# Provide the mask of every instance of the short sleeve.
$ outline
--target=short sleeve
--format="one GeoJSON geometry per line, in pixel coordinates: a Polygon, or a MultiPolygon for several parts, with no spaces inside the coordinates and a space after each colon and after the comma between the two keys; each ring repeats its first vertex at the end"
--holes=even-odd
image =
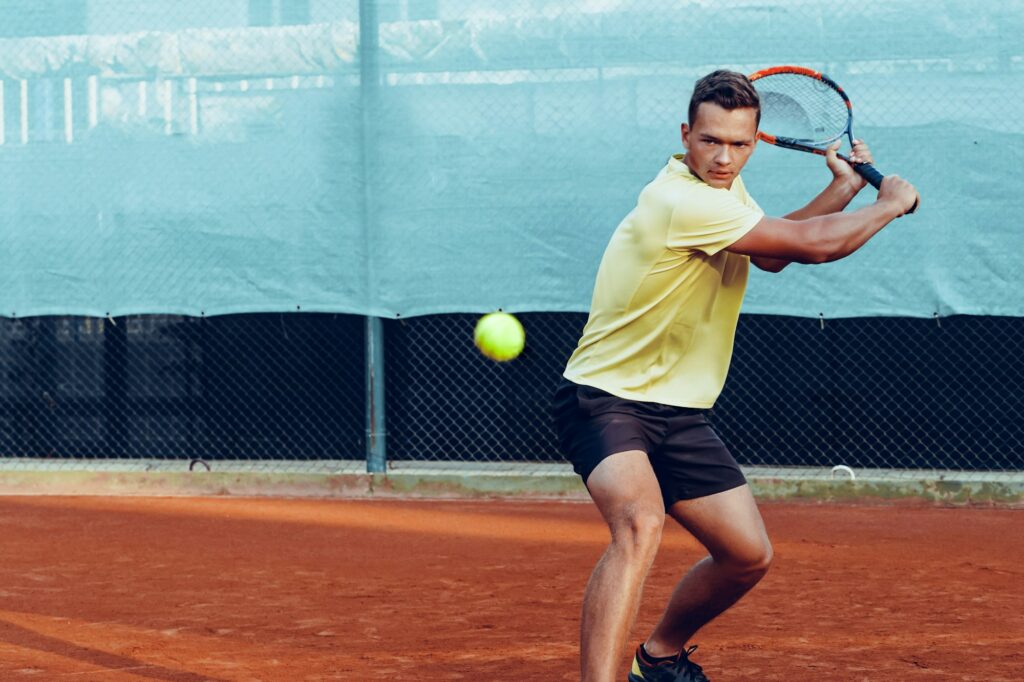
{"type": "Polygon", "coordinates": [[[733,244],[749,232],[765,215],[752,199],[747,203],[730,191],[705,186],[687,194],[684,200],[673,208],[668,237],[668,247],[678,250],[698,250],[708,255],[713,255],[733,244]]]}

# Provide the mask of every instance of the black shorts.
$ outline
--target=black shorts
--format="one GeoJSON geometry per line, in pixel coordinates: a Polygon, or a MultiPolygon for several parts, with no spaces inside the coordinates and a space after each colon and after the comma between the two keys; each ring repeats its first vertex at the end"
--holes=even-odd
{"type": "Polygon", "coordinates": [[[555,394],[553,408],[556,430],[561,450],[585,483],[601,461],[610,455],[629,450],[640,450],[646,452],[659,483],[666,509],[677,501],[703,497],[744,485],[746,481],[737,463],[708,422],[705,410],[626,400],[589,386],[579,385],[563,378],[555,394]]]}

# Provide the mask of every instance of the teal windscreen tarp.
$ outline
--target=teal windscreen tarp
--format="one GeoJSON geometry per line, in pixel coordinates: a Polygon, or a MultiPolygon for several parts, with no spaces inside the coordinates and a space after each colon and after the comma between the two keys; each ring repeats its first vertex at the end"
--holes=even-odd
{"type": "MultiPolygon", "coordinates": [[[[0,315],[19,317],[46,314],[119,315],[134,313],[216,314],[258,311],[329,311],[387,316],[480,311],[585,311],[604,244],[641,189],[680,146],[678,133],[694,80],[715,67],[752,71],[786,62],[821,69],[842,84],[854,102],[855,133],[870,142],[879,168],[911,179],[924,195],[919,213],[895,222],[860,251],[842,262],[753,274],[744,311],[805,316],[1021,315],[1024,311],[1022,167],[1024,144],[1024,3],[960,1],[841,4],[829,1],[605,2],[363,2],[332,0],[65,0],[0,0],[0,315]]],[[[830,178],[821,158],[761,145],[743,174],[749,190],[770,215],[781,215],[806,203],[830,178]]]]}

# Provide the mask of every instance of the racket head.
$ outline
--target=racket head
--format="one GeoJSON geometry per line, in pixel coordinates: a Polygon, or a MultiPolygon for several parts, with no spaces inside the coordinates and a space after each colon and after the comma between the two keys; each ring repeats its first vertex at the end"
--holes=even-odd
{"type": "Polygon", "coordinates": [[[771,144],[821,154],[845,133],[852,144],[852,105],[846,94],[838,84],[826,75],[805,67],[786,65],[764,69],[748,76],[761,99],[761,119],[757,138],[771,144]]]}

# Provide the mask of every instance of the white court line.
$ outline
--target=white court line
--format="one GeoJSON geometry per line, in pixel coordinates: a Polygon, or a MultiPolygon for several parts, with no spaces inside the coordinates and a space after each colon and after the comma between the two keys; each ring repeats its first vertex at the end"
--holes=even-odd
{"type": "Polygon", "coordinates": [[[70,78],[64,78],[64,125],[65,141],[69,144],[73,143],[74,138],[73,123],[73,95],[72,82],[70,78]]]}
{"type": "Polygon", "coordinates": [[[28,110],[28,81],[23,79],[20,82],[20,106],[21,144],[27,144],[29,135],[28,110]]]}
{"type": "Polygon", "coordinates": [[[98,122],[98,77],[94,75],[88,77],[87,81],[88,119],[88,126],[90,129],[95,128],[98,122]]]}
{"type": "Polygon", "coordinates": [[[189,78],[187,84],[187,88],[189,103],[189,127],[191,135],[196,135],[198,128],[198,109],[197,82],[195,78],[189,78]]]}
{"type": "Polygon", "coordinates": [[[173,111],[172,107],[173,99],[173,89],[171,80],[165,80],[163,83],[163,97],[164,131],[165,135],[170,135],[173,131],[172,123],[173,121],[173,111]]]}

